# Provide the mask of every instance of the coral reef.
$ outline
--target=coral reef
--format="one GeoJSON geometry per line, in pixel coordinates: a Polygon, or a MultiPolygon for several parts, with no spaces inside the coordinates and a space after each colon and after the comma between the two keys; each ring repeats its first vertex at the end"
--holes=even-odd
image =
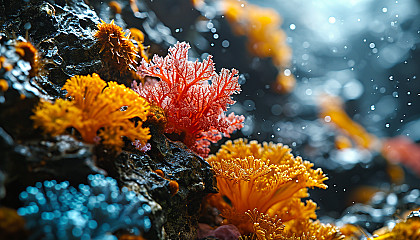
{"type": "MultiPolygon", "coordinates": [[[[419,237],[418,141],[420,137],[418,115],[413,109],[418,106],[416,72],[410,69],[419,65],[416,30],[418,19],[405,17],[417,12],[416,6],[402,13],[400,7],[415,6],[412,0],[387,4],[372,2],[364,6],[379,6],[380,17],[371,22],[366,15],[357,24],[369,30],[350,38],[341,28],[351,22],[331,7],[337,3],[307,3],[311,14],[292,15],[299,11],[290,11],[299,1],[282,2],[274,11],[275,0],[265,3],[240,1],[164,0],[156,1],[134,0],[6,0],[0,2],[0,206],[0,239],[222,239],[323,239],[327,240],[350,239],[415,239],[419,237]],[[339,131],[332,131],[326,123],[334,124],[339,131]],[[318,24],[321,18],[327,25],[318,24]]],[[[350,5],[359,8],[362,3],[356,2],[350,5]]]]}

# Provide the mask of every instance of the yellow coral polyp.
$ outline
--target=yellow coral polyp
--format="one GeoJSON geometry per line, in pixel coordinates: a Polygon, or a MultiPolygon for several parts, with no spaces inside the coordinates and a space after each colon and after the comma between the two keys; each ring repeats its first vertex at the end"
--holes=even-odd
{"type": "Polygon", "coordinates": [[[323,173],[321,169],[312,169],[313,164],[307,161],[303,161],[300,157],[294,157],[291,153],[290,148],[281,144],[267,143],[260,144],[256,141],[252,141],[248,144],[247,140],[239,139],[234,142],[230,141],[223,145],[217,154],[210,156],[207,160],[214,170],[217,178],[217,182],[220,194],[227,197],[231,201],[231,206],[224,204],[219,204],[219,208],[222,208],[222,215],[227,218],[229,222],[238,226],[242,233],[247,233],[251,232],[252,226],[244,220],[245,212],[252,209],[257,209],[260,213],[268,214],[272,216],[277,215],[283,220],[290,220],[298,218],[316,218],[315,212],[316,204],[309,200],[305,203],[301,202],[301,198],[308,197],[307,188],[312,187],[326,188],[327,186],[323,183],[327,178],[323,173]]]}
{"type": "Polygon", "coordinates": [[[246,216],[247,214],[251,220],[256,237],[259,240],[275,240],[280,239],[284,228],[284,225],[282,224],[282,220],[277,217],[271,217],[267,214],[261,213],[256,209],[252,210],[254,211],[249,210],[246,212],[246,216]]]}
{"type": "Polygon", "coordinates": [[[112,82],[107,83],[100,78],[96,73],[91,76],[75,76],[68,80],[62,89],[67,90],[67,96],[70,100],[59,99],[54,103],[43,101],[35,108],[35,114],[31,117],[34,121],[36,127],[40,127],[47,133],[54,135],[63,134],[67,128],[72,127],[76,129],[84,141],[90,143],[97,143],[100,139],[103,144],[112,146],[119,150],[123,144],[122,135],[133,141],[137,140],[145,144],[150,137],[148,128],[142,128],[140,121],[137,126],[130,119],[138,117],[144,122],[148,114],[149,104],[130,89],[122,85],[112,82]]]}

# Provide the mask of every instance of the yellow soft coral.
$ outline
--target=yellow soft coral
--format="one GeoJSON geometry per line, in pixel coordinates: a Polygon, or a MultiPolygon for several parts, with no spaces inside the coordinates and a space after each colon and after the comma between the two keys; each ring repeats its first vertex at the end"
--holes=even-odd
{"type": "Polygon", "coordinates": [[[316,170],[312,169],[313,164],[307,161],[303,161],[300,157],[294,157],[290,152],[290,148],[281,144],[267,143],[260,144],[256,141],[252,141],[248,144],[247,140],[239,139],[234,142],[230,141],[223,145],[217,154],[210,156],[207,160],[214,170],[216,174],[220,194],[228,198],[232,205],[224,204],[217,201],[213,198],[213,202],[217,204],[222,211],[223,216],[228,219],[229,222],[238,226],[242,233],[247,233],[252,232],[252,224],[247,220],[245,213],[249,210],[256,209],[260,212],[272,216],[276,215],[285,222],[297,218],[316,218],[315,212],[316,204],[311,201],[305,203],[301,202],[301,198],[308,197],[307,188],[312,187],[326,188],[327,186],[323,183],[327,178],[323,173],[321,169],[316,170]]]}
{"type": "Polygon", "coordinates": [[[76,129],[84,141],[90,143],[94,143],[100,141],[104,144],[120,149],[123,144],[122,135],[133,141],[138,140],[141,144],[145,144],[150,137],[148,128],[141,128],[141,121],[137,125],[129,119],[139,117],[142,121],[146,120],[149,108],[148,103],[131,89],[113,82],[106,83],[96,73],[91,76],[75,76],[68,80],[62,89],[67,90],[67,97],[70,97],[70,101],[59,99],[54,103],[43,101],[35,108],[35,115],[31,117],[34,121],[35,127],[43,128],[45,132],[54,136],[64,133],[67,128],[72,127],[76,129]]]}

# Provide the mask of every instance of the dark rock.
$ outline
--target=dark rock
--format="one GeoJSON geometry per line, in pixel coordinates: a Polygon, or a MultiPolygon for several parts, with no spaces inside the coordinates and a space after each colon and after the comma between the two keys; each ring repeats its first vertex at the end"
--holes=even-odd
{"type": "Polygon", "coordinates": [[[12,10],[5,13],[6,18],[0,21],[0,32],[13,33],[19,36],[25,36],[28,32],[30,41],[37,47],[41,54],[43,59],[42,63],[46,74],[38,77],[37,82],[48,94],[54,97],[63,97],[65,93],[61,89],[67,79],[75,75],[84,75],[96,72],[102,68],[101,60],[98,53],[100,49],[95,45],[96,41],[93,35],[99,20],[95,12],[90,9],[83,1],[45,1],[39,0],[35,1],[12,1],[6,3],[7,8],[12,10]]]}
{"type": "Polygon", "coordinates": [[[3,156],[1,166],[4,171],[6,176],[5,183],[7,194],[2,203],[6,205],[15,207],[19,206],[18,195],[28,186],[33,185],[37,182],[41,182],[47,180],[68,181],[73,185],[77,185],[81,183],[85,183],[88,175],[93,174],[104,174],[105,172],[94,165],[94,159],[92,153],[92,147],[76,140],[70,136],[64,135],[46,140],[42,140],[38,139],[14,145],[11,151],[6,152],[3,156]]]}
{"type": "Polygon", "coordinates": [[[217,192],[215,179],[208,163],[203,159],[188,149],[182,143],[169,141],[164,135],[154,134],[151,141],[152,147],[150,151],[145,153],[124,151],[114,158],[106,154],[99,157],[99,164],[103,168],[114,178],[133,191],[138,192],[145,196],[149,196],[153,199],[163,208],[161,213],[152,212],[151,217],[153,228],[144,236],[149,239],[194,239],[196,238],[199,213],[203,197],[209,193],[213,193],[217,192]],[[170,183],[174,181],[178,182],[179,190],[175,194],[170,183]],[[164,176],[159,175],[162,172],[164,176]]]}

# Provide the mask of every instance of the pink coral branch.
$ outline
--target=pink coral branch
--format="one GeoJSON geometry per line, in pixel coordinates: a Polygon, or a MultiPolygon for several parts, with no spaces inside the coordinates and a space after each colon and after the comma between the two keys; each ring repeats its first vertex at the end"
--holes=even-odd
{"type": "Polygon", "coordinates": [[[203,156],[208,155],[208,147],[211,142],[216,142],[224,136],[229,136],[230,133],[243,127],[243,116],[237,116],[232,113],[227,117],[224,113],[230,105],[236,102],[231,99],[231,95],[239,93],[241,89],[238,80],[238,71],[234,69],[230,71],[226,69],[222,69],[220,75],[214,73],[214,63],[211,56],[201,62],[196,61],[194,62],[188,61],[188,49],[191,47],[186,43],[177,43],[175,46],[170,48],[168,55],[163,58],[158,56],[154,56],[151,62],[142,61],[138,72],[143,76],[159,77],[160,81],[153,81],[149,83],[137,85],[137,83],[133,83],[132,87],[138,94],[146,99],[151,103],[159,106],[164,110],[167,118],[166,133],[185,133],[184,143],[203,156]]]}

